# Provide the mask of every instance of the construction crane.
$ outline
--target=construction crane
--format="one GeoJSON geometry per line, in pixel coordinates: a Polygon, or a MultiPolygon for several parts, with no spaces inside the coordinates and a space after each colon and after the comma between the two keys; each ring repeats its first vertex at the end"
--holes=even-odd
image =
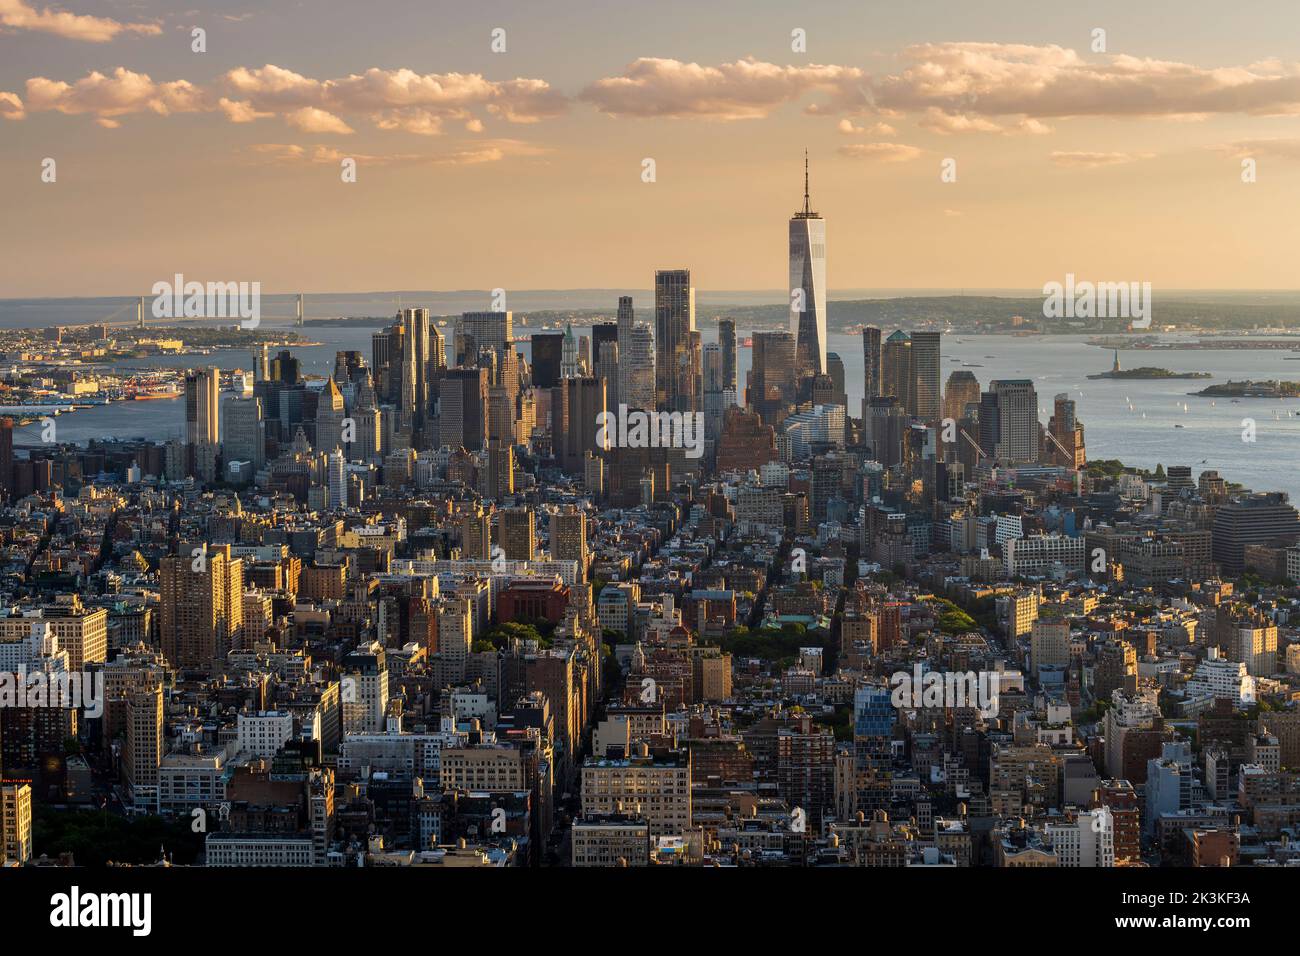
{"type": "Polygon", "coordinates": [[[969,434],[965,429],[959,429],[961,436],[977,451],[977,463],[980,458],[988,458],[990,457],[981,447],[969,434]]]}

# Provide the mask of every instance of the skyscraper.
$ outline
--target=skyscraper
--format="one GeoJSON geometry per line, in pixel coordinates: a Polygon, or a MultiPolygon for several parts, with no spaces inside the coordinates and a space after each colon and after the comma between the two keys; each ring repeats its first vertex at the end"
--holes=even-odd
{"type": "Polygon", "coordinates": [[[329,496],[329,503],[331,508],[339,508],[346,507],[348,502],[347,489],[346,460],[341,449],[336,447],[329,454],[327,460],[327,473],[329,496]]]}
{"type": "Polygon", "coordinates": [[[724,392],[728,390],[732,392],[732,404],[736,401],[735,397],[738,389],[737,370],[737,337],[735,320],[727,318],[721,318],[718,322],[718,342],[722,350],[722,365],[723,387],[724,392]]]}
{"type": "Polygon", "coordinates": [[[256,397],[227,402],[225,413],[224,455],[227,465],[233,461],[249,461],[254,471],[261,468],[265,462],[265,429],[261,399],[256,397]]]}
{"type": "Polygon", "coordinates": [[[1055,395],[1053,413],[1049,419],[1046,434],[1043,459],[1073,469],[1081,469],[1086,463],[1086,452],[1084,438],[1084,425],[1077,420],[1076,405],[1066,392],[1055,395]]]}
{"type": "Polygon", "coordinates": [[[531,350],[532,382],[535,387],[549,389],[558,385],[561,377],[561,366],[563,358],[564,332],[538,332],[531,335],[531,350]]]}
{"type": "Polygon", "coordinates": [[[966,406],[970,404],[978,404],[980,400],[980,388],[978,380],[973,373],[967,370],[956,370],[950,373],[946,386],[943,404],[943,417],[960,421],[965,414],[966,406]]]}
{"type": "Polygon", "coordinates": [[[12,492],[14,472],[13,457],[13,427],[14,423],[12,417],[0,418],[0,495],[7,495],[12,492]]]}
{"type": "Polygon", "coordinates": [[[571,560],[579,562],[580,579],[585,580],[588,561],[588,549],[586,515],[569,505],[565,510],[552,515],[550,548],[553,560],[571,560]]]}
{"type": "MultiPolygon", "coordinates": [[[[996,439],[991,448],[981,440],[984,450],[1003,463],[1030,463],[1038,461],[1038,406],[1036,392],[1031,379],[1018,380],[996,380],[991,383],[991,392],[985,394],[985,407],[990,393],[994,399],[992,406],[996,411],[996,439]]],[[[985,409],[981,409],[981,430],[983,435],[985,423],[985,409]]]]}
{"type": "Polygon", "coordinates": [[[185,378],[186,420],[186,433],[187,443],[192,445],[215,444],[219,441],[219,370],[214,368],[187,371],[185,378]]]}
{"type": "Polygon", "coordinates": [[[606,449],[597,442],[600,437],[599,418],[607,409],[605,386],[604,380],[594,377],[574,377],[563,380],[561,392],[565,426],[562,435],[557,436],[557,443],[562,449],[561,461],[564,472],[582,476],[587,453],[606,449]]]}
{"type": "Polygon", "coordinates": [[[423,438],[430,399],[428,382],[429,342],[429,310],[425,308],[409,308],[399,313],[398,320],[403,328],[403,337],[401,409],[412,430],[412,445],[418,447],[423,438]]]}
{"type": "Polygon", "coordinates": [[[657,270],[655,277],[655,399],[657,408],[672,411],[697,411],[699,371],[694,358],[691,333],[695,331],[695,305],[690,270],[657,270]]]}
{"type": "Polygon", "coordinates": [[[795,379],[795,336],[788,332],[756,332],[753,337],[753,360],[748,383],[748,403],[760,416],[765,424],[775,426],[785,419],[797,400],[797,387],[795,379]]]}
{"type": "Polygon", "coordinates": [[[648,323],[636,322],[631,328],[626,344],[620,338],[619,366],[622,377],[619,393],[619,401],[631,409],[650,410],[655,409],[656,367],[656,351],[653,333],[648,323]]]}
{"type": "Polygon", "coordinates": [[[510,311],[464,312],[456,328],[457,340],[456,348],[458,357],[466,355],[473,356],[482,348],[487,347],[496,352],[504,350],[513,339],[513,313],[510,311]]]}
{"type": "Polygon", "coordinates": [[[206,481],[215,481],[220,437],[219,402],[219,383],[220,373],[217,368],[187,371],[185,379],[186,425],[188,472],[206,481]]]}
{"type": "Polygon", "coordinates": [[[702,367],[703,381],[703,406],[705,433],[706,440],[716,442],[721,433],[723,415],[726,405],[724,397],[724,385],[725,377],[722,345],[715,343],[710,343],[704,346],[702,367]]]}
{"type": "Polygon", "coordinates": [[[913,390],[914,379],[913,375],[911,339],[907,333],[900,329],[889,336],[884,345],[882,359],[881,395],[897,397],[908,414],[915,415],[915,398],[913,390]]]}
{"type": "Polygon", "coordinates": [[[583,373],[579,359],[577,338],[573,332],[571,324],[567,324],[562,341],[562,355],[560,375],[561,379],[568,379],[577,377],[583,373]]]}
{"type": "Polygon", "coordinates": [[[881,329],[869,326],[863,329],[864,370],[865,402],[874,397],[878,397],[881,393],[881,329]]]}
{"type": "Polygon", "coordinates": [[[805,155],[805,188],[803,209],[795,214],[789,222],[790,284],[790,326],[797,343],[797,376],[798,380],[823,373],[826,368],[827,334],[825,258],[826,254],[825,220],[810,208],[807,153],[805,155]]]}
{"type": "Polygon", "coordinates": [[[919,331],[911,334],[912,385],[915,408],[908,411],[926,423],[939,419],[941,410],[940,369],[941,332],[919,331]]]}
{"type": "Polygon", "coordinates": [[[499,536],[507,561],[533,561],[536,555],[535,511],[528,507],[505,509],[499,513],[500,528],[499,536]]]}
{"type": "Polygon", "coordinates": [[[440,384],[439,444],[453,448],[462,446],[471,452],[484,448],[488,435],[488,369],[478,367],[451,369],[447,371],[440,384]]]}
{"type": "Polygon", "coordinates": [[[239,648],[241,643],[243,602],[243,561],[232,557],[230,545],[208,545],[200,555],[185,554],[166,556],[161,560],[161,611],[160,630],[161,648],[168,661],[178,669],[190,668],[204,670],[219,667],[230,650],[239,648]]]}

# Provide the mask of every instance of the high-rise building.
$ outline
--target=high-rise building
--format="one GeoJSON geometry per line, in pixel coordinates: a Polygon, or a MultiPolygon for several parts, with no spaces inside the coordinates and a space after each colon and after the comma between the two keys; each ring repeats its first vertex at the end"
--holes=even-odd
{"type": "Polygon", "coordinates": [[[485,495],[490,498],[501,500],[508,497],[514,493],[514,457],[512,444],[494,441],[489,443],[487,454],[488,460],[485,495]]]}
{"type": "Polygon", "coordinates": [[[864,409],[872,398],[882,395],[882,360],[881,329],[867,325],[863,330],[864,370],[864,409]]]}
{"type": "Polygon", "coordinates": [[[534,386],[540,388],[553,388],[560,382],[563,353],[564,332],[537,332],[530,335],[531,351],[532,381],[534,386]]]}
{"type": "Polygon", "coordinates": [[[345,403],[337,382],[332,377],[326,380],[326,385],[317,398],[313,447],[319,451],[327,453],[343,445],[343,424],[345,416],[345,403]]]}
{"type": "Polygon", "coordinates": [[[341,448],[335,447],[327,456],[327,476],[330,507],[335,509],[346,507],[348,503],[346,461],[341,448]]]}
{"type": "Polygon", "coordinates": [[[827,352],[827,370],[826,377],[831,381],[831,388],[830,403],[845,408],[847,415],[847,402],[845,368],[843,361],[837,352],[827,352]]]}
{"type": "Polygon", "coordinates": [[[160,635],[162,651],[173,667],[206,670],[223,663],[228,652],[242,645],[243,575],[243,560],[231,557],[231,545],[207,545],[198,554],[167,555],[161,562],[161,596],[160,635]]]}
{"type": "Polygon", "coordinates": [[[908,418],[901,401],[896,396],[888,395],[868,399],[867,416],[864,425],[876,461],[888,468],[903,463],[905,456],[905,440],[908,429],[908,418]]]}
{"type": "Polygon", "coordinates": [[[456,327],[456,351],[459,363],[464,364],[467,356],[475,356],[484,347],[500,352],[513,347],[513,313],[509,311],[464,312],[456,327]]]}
{"type": "Polygon", "coordinates": [[[991,383],[991,391],[983,394],[980,417],[982,449],[1004,464],[1037,462],[1039,449],[1037,396],[1031,379],[1017,380],[996,380],[991,383]]]}
{"type": "Polygon", "coordinates": [[[730,403],[734,404],[737,400],[736,396],[738,392],[737,337],[735,320],[728,318],[719,318],[718,323],[718,343],[722,350],[722,366],[723,390],[732,392],[730,403]]]}
{"type": "Polygon", "coordinates": [[[466,560],[488,560],[491,556],[491,514],[480,507],[474,507],[462,520],[461,528],[462,542],[462,558],[466,560]]]}
{"type": "Polygon", "coordinates": [[[340,701],[342,706],[344,729],[346,733],[377,733],[384,730],[389,698],[388,675],[385,648],[376,641],[362,644],[343,658],[341,669],[342,673],[340,701]]]}
{"type": "Polygon", "coordinates": [[[1215,514],[1213,528],[1213,559],[1228,574],[1240,574],[1244,567],[1245,546],[1252,544],[1293,545],[1300,536],[1300,516],[1290,503],[1287,495],[1281,492],[1248,495],[1220,506],[1215,514]]]}
{"type": "Polygon", "coordinates": [[[190,472],[206,481],[216,480],[216,462],[220,439],[219,394],[220,382],[220,370],[214,368],[187,371],[185,377],[186,425],[187,454],[190,460],[190,472]]]}
{"type": "Polygon", "coordinates": [[[798,380],[824,373],[826,367],[827,333],[826,275],[826,243],[825,220],[810,207],[807,155],[805,153],[805,187],[803,208],[789,220],[789,248],[790,330],[796,337],[797,358],[796,375],[798,380]]]}
{"type": "Polygon", "coordinates": [[[710,343],[704,346],[702,367],[703,381],[703,407],[705,434],[706,441],[716,442],[721,433],[724,411],[727,406],[724,389],[724,364],[722,347],[716,343],[710,343]]]}
{"type": "Polygon", "coordinates": [[[585,580],[588,563],[588,549],[586,515],[581,511],[571,507],[551,516],[551,546],[552,558],[556,560],[570,560],[579,562],[579,572],[581,579],[585,580]]]}
{"type": "Polygon", "coordinates": [[[890,335],[883,346],[881,374],[881,395],[897,397],[908,415],[915,415],[915,396],[913,391],[914,379],[912,359],[911,338],[905,331],[899,329],[890,335]]]}
{"type": "Polygon", "coordinates": [[[535,511],[528,507],[505,509],[499,513],[500,527],[499,539],[504,550],[506,561],[534,561],[536,553],[535,511]]]}
{"type": "Polygon", "coordinates": [[[621,400],[619,391],[619,387],[622,376],[620,368],[620,349],[619,342],[605,342],[600,352],[600,356],[595,366],[594,375],[605,382],[607,407],[616,411],[621,400]]]}
{"type": "Polygon", "coordinates": [[[484,448],[488,437],[489,372],[485,367],[448,369],[440,382],[439,403],[439,444],[453,448],[462,447],[473,452],[484,448]]]}
{"type": "Polygon", "coordinates": [[[562,355],[560,376],[562,380],[578,377],[584,373],[583,364],[580,359],[578,337],[574,334],[571,324],[567,324],[562,342],[562,355]]]}
{"type": "Polygon", "coordinates": [[[650,410],[655,409],[656,367],[656,350],[653,332],[647,322],[636,322],[631,329],[626,344],[620,339],[619,359],[622,376],[619,393],[619,401],[631,409],[650,410]]]}
{"type": "Polygon", "coordinates": [[[959,423],[965,415],[967,405],[980,403],[980,386],[975,374],[967,370],[956,370],[950,373],[946,386],[943,405],[943,417],[959,423]]]}
{"type": "Polygon", "coordinates": [[[911,352],[913,383],[912,390],[916,407],[910,411],[916,417],[927,423],[939,419],[942,397],[940,388],[941,332],[919,331],[911,334],[911,352]]]}
{"type": "Polygon", "coordinates": [[[159,682],[149,681],[145,685],[129,690],[126,702],[126,743],[123,753],[123,777],[129,788],[134,806],[156,812],[158,808],[159,769],[165,747],[162,686],[159,682]]]}
{"type": "Polygon", "coordinates": [[[13,452],[13,429],[14,423],[12,417],[0,418],[0,496],[7,496],[12,493],[14,475],[13,452]]]}
{"type": "MultiPolygon", "coordinates": [[[[1076,415],[1076,404],[1065,392],[1055,395],[1053,413],[1050,417],[1046,431],[1044,447],[1040,451],[1042,460],[1059,464],[1072,469],[1082,469],[1086,463],[1086,454],[1083,424],[1078,421],[1076,415]]],[[[1188,472],[1190,484],[1190,467],[1188,472]]]]}
{"type": "Polygon", "coordinates": [[[689,269],[657,271],[655,275],[655,400],[657,409],[672,411],[698,411],[699,371],[692,347],[692,335],[695,331],[695,298],[689,269]]]}
{"type": "Polygon", "coordinates": [[[32,825],[31,786],[24,782],[2,782],[0,786],[0,863],[25,865],[32,857],[32,825]]]}
{"type": "Polygon", "coordinates": [[[261,398],[256,397],[237,399],[226,403],[224,419],[223,453],[227,466],[234,461],[248,461],[254,470],[261,469],[265,462],[265,424],[263,417],[261,398]]]}
{"type": "Polygon", "coordinates": [[[428,308],[409,308],[401,311],[397,318],[403,329],[402,343],[403,347],[402,364],[401,409],[412,430],[412,447],[422,447],[430,399],[428,371],[429,367],[429,335],[430,321],[428,308]]]}
{"type": "Polygon", "coordinates": [[[787,332],[756,332],[753,336],[753,360],[749,376],[747,404],[758,412],[764,423],[775,427],[786,418],[798,399],[795,375],[795,336],[787,332]]]}
{"type": "Polygon", "coordinates": [[[608,408],[605,391],[605,379],[593,377],[573,377],[563,380],[560,396],[563,426],[562,433],[555,436],[562,452],[561,457],[563,470],[569,474],[580,475],[584,473],[584,465],[587,454],[607,450],[608,441],[603,445],[599,442],[602,437],[599,418],[608,408]]]}

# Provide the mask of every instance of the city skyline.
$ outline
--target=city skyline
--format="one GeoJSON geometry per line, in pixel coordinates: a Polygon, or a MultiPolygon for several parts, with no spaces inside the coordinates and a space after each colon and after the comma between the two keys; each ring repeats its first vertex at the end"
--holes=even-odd
{"type": "MultiPolygon", "coordinates": [[[[583,869],[833,871],[858,893],[872,869],[909,924],[955,900],[910,871],[972,870],[962,887],[1007,889],[975,922],[1011,916],[1011,929],[1241,928],[1284,919],[1285,869],[1300,866],[1300,367],[1300,292],[1231,291],[1231,283],[1290,282],[1300,184],[1300,43],[1278,24],[1241,23],[1207,3],[1074,8],[920,0],[896,10],[828,0],[795,11],[770,0],[529,6],[238,0],[222,11],[190,10],[174,0],[0,0],[0,195],[7,213],[0,298],[0,866],[40,924],[192,938],[194,898],[225,899],[239,933],[302,941],[355,925],[376,942],[370,903],[293,921],[276,901],[241,906],[260,874],[324,898],[345,870],[397,873],[548,869],[524,889],[579,890],[583,869]],[[78,295],[108,282],[140,290],[130,298],[78,295]],[[1230,291],[1170,295],[1198,280],[1230,291]],[[62,298],[23,296],[57,282],[62,298]]],[[[383,897],[383,913],[403,911],[416,890],[383,897]]],[[[392,935],[428,922],[417,904],[392,935]]],[[[435,930],[463,914],[435,907],[435,930]]]]}

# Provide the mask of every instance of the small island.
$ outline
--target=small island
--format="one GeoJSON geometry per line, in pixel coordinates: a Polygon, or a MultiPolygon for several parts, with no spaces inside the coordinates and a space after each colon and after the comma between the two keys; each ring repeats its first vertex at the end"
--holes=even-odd
{"type": "Polygon", "coordinates": [[[1122,369],[1118,357],[1118,353],[1116,349],[1112,370],[1087,376],[1090,380],[1107,379],[1131,380],[1136,379],[1197,379],[1212,378],[1211,372],[1175,372],[1161,368],[1145,366],[1134,369],[1122,369]]]}
{"type": "Polygon", "coordinates": [[[1199,391],[1190,394],[1206,397],[1261,398],[1287,398],[1300,397],[1300,382],[1267,380],[1258,382],[1246,380],[1209,386],[1199,391]]]}

